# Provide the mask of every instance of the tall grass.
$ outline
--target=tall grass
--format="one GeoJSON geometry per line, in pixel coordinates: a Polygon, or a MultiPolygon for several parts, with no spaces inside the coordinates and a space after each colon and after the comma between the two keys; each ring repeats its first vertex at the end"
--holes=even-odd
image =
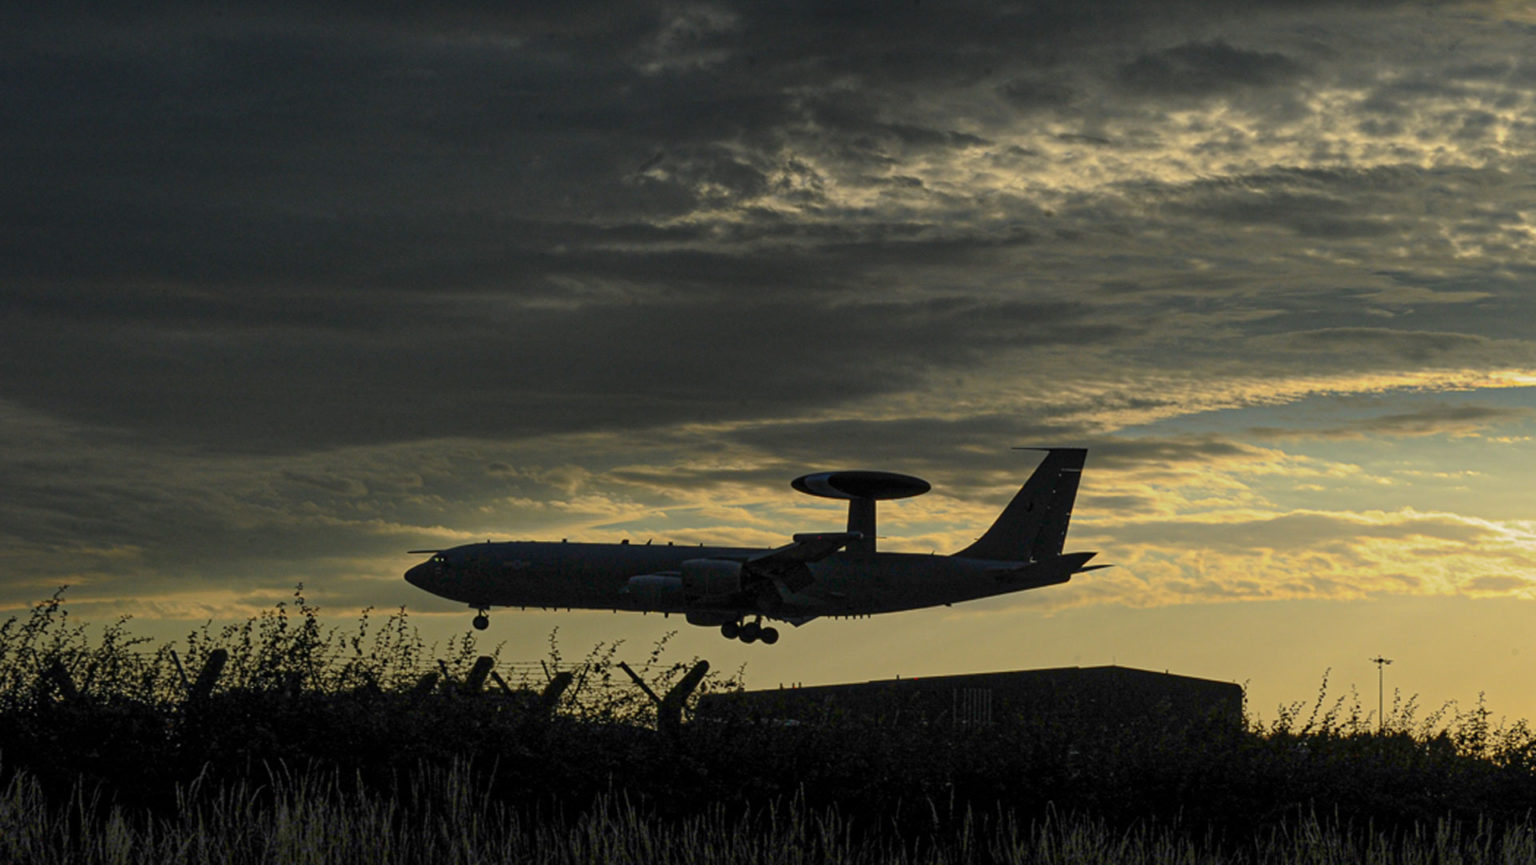
{"type": "MultiPolygon", "coordinates": [[[[483,648],[469,629],[440,644],[427,644],[402,607],[378,622],[371,607],[361,611],[354,626],[324,627],[300,584],[292,597],[253,617],[214,628],[211,622],[191,630],[181,643],[156,645],[151,638],[131,635],[128,615],[117,619],[93,638],[87,624],[71,621],[62,588],[23,615],[0,621],[0,712],[32,708],[51,684],[46,673],[56,664],[79,692],[98,702],[122,702],[169,707],[186,700],[187,686],[216,650],[228,656],[216,685],[219,692],[299,692],[334,695],[360,690],[399,694],[416,689],[424,675],[437,674],[445,686],[463,680],[479,657],[488,656],[501,667],[501,646],[483,648]]],[[[618,669],[623,640],[598,644],[573,663],[566,660],[555,630],[550,633],[547,658],[508,676],[511,685],[539,690],[553,673],[568,670],[576,674],[575,686],[566,690],[557,709],[572,717],[610,722],[638,722],[653,715],[651,704],[618,669]]],[[[672,687],[699,659],[669,660],[664,657],[675,630],[657,640],[634,667],[658,693],[672,687]]],[[[740,688],[742,669],[729,676],[711,672],[696,693],[740,688]]]]}
{"type": "MultiPolygon", "coordinates": [[[[1397,701],[1381,727],[1357,697],[1329,698],[1326,679],[1314,704],[1289,706],[1268,724],[1195,723],[1153,714],[1110,725],[1060,715],[1004,718],[989,727],[952,727],[843,718],[796,726],[737,719],[692,723],[663,735],[649,700],[617,670],[621,644],[600,644],[575,662],[564,657],[554,633],[543,662],[504,669],[513,683],[539,689],[555,671],[576,674],[557,706],[547,706],[528,690],[509,699],[495,687],[469,694],[461,683],[481,651],[470,631],[441,647],[424,644],[401,610],[378,625],[365,610],[355,628],[325,628],[299,588],[293,599],[241,624],[194,629],[183,645],[155,647],[117,620],[95,637],[69,617],[58,594],[0,627],[0,862],[17,861],[593,861],[1125,861],[1361,862],[1437,856],[1480,862],[1529,852],[1536,804],[1536,737],[1525,723],[1494,723],[1481,703],[1466,712],[1449,705],[1420,719],[1414,701],[1397,701]],[[192,701],[183,680],[221,649],[229,659],[213,693],[192,701]]],[[[667,659],[670,634],[646,649],[634,665],[656,690],[664,690],[694,664],[667,659]]],[[[701,690],[740,687],[738,674],[708,679],[701,690]]]]}
{"type": "Polygon", "coordinates": [[[102,701],[123,699],[152,704],[176,703],[185,698],[186,680],[193,678],[214,650],[223,649],[229,657],[219,680],[221,690],[305,689],[320,692],[338,692],[366,686],[389,690],[409,687],[427,666],[440,664],[461,675],[482,652],[471,632],[453,637],[445,646],[427,645],[402,608],[376,627],[371,608],[363,610],[353,631],[322,627],[316,609],[297,587],[292,601],[280,602],[255,617],[214,629],[210,622],[190,631],[182,645],[154,645],[152,639],[129,634],[129,616],[120,617],[93,640],[85,623],[73,623],[63,602],[64,588],[34,606],[25,617],[13,616],[0,623],[0,708],[16,708],[32,701],[38,680],[55,663],[65,670],[78,690],[102,701]]]}
{"type": "Polygon", "coordinates": [[[1503,826],[1481,821],[1467,827],[1445,818],[1390,834],[1310,816],[1225,847],[1193,828],[1144,822],[1123,829],[1089,816],[1051,812],[1031,821],[1003,811],[982,820],[969,815],[949,832],[926,835],[915,843],[897,833],[870,833],[835,807],[809,808],[801,796],[758,810],[732,814],[719,806],[680,820],[660,820],[618,792],[606,794],[581,814],[533,819],[499,802],[459,763],[427,774],[412,789],[382,792],[331,773],[270,771],[259,786],[248,780],[218,787],[199,780],[178,789],[177,813],[166,818],[104,802],[79,785],[63,803],[49,799],[26,773],[15,773],[0,795],[0,862],[95,864],[183,863],[327,865],[331,863],[608,863],[612,865],[721,862],[772,865],[815,863],[1146,863],[1292,865],[1399,863],[1512,863],[1536,861],[1536,826],[1529,821],[1503,826]]]}

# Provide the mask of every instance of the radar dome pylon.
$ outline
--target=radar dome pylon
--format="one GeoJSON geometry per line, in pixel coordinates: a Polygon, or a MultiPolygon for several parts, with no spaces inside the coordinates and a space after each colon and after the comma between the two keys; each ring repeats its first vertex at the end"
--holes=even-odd
{"type": "Polygon", "coordinates": [[[846,550],[855,555],[872,556],[876,550],[876,501],[916,496],[927,492],[932,488],[928,482],[913,476],[888,472],[863,470],[810,473],[794,479],[791,484],[794,489],[807,494],[829,498],[845,499],[849,501],[847,532],[859,532],[860,538],[847,545],[846,550]]]}

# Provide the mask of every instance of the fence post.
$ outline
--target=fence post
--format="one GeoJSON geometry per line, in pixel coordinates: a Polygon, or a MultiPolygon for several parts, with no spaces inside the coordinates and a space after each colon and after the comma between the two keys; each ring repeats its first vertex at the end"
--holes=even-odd
{"type": "Polygon", "coordinates": [[[686,700],[699,685],[709,669],[708,660],[701,660],[663,697],[658,697],[652,689],[625,663],[621,661],[617,664],[657,706],[658,729],[670,737],[676,737],[681,731],[682,710],[686,700]]]}
{"type": "Polygon", "coordinates": [[[539,703],[541,712],[546,715],[553,712],[563,694],[574,680],[574,674],[568,671],[554,674],[541,693],[539,703]]]}
{"type": "Polygon", "coordinates": [[[423,696],[431,692],[437,683],[440,675],[436,672],[428,672],[421,677],[412,689],[410,693],[414,696],[423,696]]]}
{"type": "Polygon", "coordinates": [[[623,661],[618,661],[617,666],[626,673],[641,690],[659,707],[662,701],[641,677],[637,674],[623,661]]]}
{"type": "MultiPolygon", "coordinates": [[[[188,688],[188,702],[199,702],[207,699],[211,693],[228,660],[228,651],[222,648],[217,648],[210,652],[195,682],[188,688]]],[[[177,665],[179,670],[180,664],[178,659],[177,665]]]]}
{"type": "Polygon", "coordinates": [[[683,707],[687,699],[697,688],[709,670],[708,660],[700,660],[662,699],[658,706],[658,725],[667,735],[675,736],[680,733],[683,707]]]}
{"type": "Polygon", "coordinates": [[[514,694],[513,690],[509,687],[503,678],[493,669],[489,674],[489,678],[498,686],[505,696],[512,697],[514,694]]]}
{"type": "Polygon", "coordinates": [[[174,663],[175,668],[183,688],[184,693],[190,690],[190,684],[186,676],[185,671],[178,654],[172,647],[168,652],[174,663]]]}
{"type": "Polygon", "coordinates": [[[494,665],[494,660],[489,656],[478,656],[462,687],[463,693],[472,694],[481,692],[484,688],[486,680],[494,665]]]}

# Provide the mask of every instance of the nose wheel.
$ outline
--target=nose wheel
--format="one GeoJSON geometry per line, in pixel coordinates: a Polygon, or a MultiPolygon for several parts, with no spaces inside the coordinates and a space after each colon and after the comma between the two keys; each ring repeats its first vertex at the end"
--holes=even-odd
{"type": "Polygon", "coordinates": [[[777,642],[780,635],[776,628],[769,626],[764,626],[761,622],[761,616],[752,621],[744,623],[738,621],[721,624],[721,634],[727,639],[737,639],[746,644],[750,644],[760,640],[766,645],[771,645],[777,642]]]}
{"type": "Polygon", "coordinates": [[[488,610],[485,608],[479,608],[478,613],[471,622],[475,629],[482,631],[487,629],[489,625],[488,610]]]}

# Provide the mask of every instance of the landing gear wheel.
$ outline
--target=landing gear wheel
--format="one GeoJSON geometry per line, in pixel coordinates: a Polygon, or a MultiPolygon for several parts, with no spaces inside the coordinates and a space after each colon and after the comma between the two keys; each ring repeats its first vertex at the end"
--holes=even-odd
{"type": "Polygon", "coordinates": [[[762,630],[761,626],[756,622],[750,622],[741,626],[739,630],[739,637],[742,642],[750,644],[754,642],[760,637],[762,630]]]}
{"type": "Polygon", "coordinates": [[[758,638],[766,645],[773,645],[779,640],[779,633],[776,628],[770,627],[762,627],[758,638]]]}
{"type": "Polygon", "coordinates": [[[736,622],[726,622],[721,625],[720,629],[721,635],[727,639],[736,639],[740,632],[740,625],[736,622]]]}
{"type": "Polygon", "coordinates": [[[486,630],[489,625],[489,620],[486,611],[482,610],[472,621],[473,627],[477,630],[486,630]]]}

